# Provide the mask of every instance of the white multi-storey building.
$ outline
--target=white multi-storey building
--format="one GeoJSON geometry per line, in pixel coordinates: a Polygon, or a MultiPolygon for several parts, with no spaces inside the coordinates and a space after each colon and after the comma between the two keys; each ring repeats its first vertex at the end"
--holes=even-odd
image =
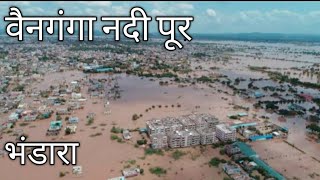
{"type": "Polygon", "coordinates": [[[177,118],[169,117],[167,117],[162,119],[162,123],[165,127],[165,133],[169,134],[170,133],[177,131],[181,131],[183,128],[183,126],[177,118]]]}
{"type": "Polygon", "coordinates": [[[229,141],[235,141],[236,139],[236,130],[225,124],[218,124],[220,125],[216,125],[216,136],[219,140],[224,142],[229,141]]]}
{"type": "Polygon", "coordinates": [[[187,116],[181,116],[183,117],[179,117],[178,119],[181,123],[182,124],[184,129],[195,130],[196,128],[196,123],[187,116]]]}
{"type": "Polygon", "coordinates": [[[158,149],[167,148],[168,146],[168,138],[166,134],[162,133],[157,133],[159,134],[154,134],[150,135],[151,145],[153,149],[158,149]]]}
{"type": "Polygon", "coordinates": [[[162,125],[162,120],[160,119],[152,119],[148,121],[147,120],[146,125],[148,132],[149,135],[161,133],[165,133],[165,128],[163,124],[162,125]]]}
{"type": "Polygon", "coordinates": [[[191,114],[176,118],[172,117],[168,117],[161,119],[152,119],[146,122],[147,131],[151,141],[151,146],[156,149],[170,147],[170,148],[185,147],[197,145],[202,144],[214,144],[217,140],[215,131],[218,119],[211,115],[207,114],[191,114]]]}
{"type": "Polygon", "coordinates": [[[215,127],[219,122],[217,118],[211,115],[207,114],[191,114],[184,117],[187,117],[194,122],[197,129],[208,128],[216,129],[215,128],[215,127]]]}
{"type": "Polygon", "coordinates": [[[180,147],[185,147],[199,145],[200,143],[200,135],[197,131],[193,130],[190,130],[190,131],[187,129],[184,130],[175,132],[170,135],[169,136],[169,147],[173,148],[180,147]]]}
{"type": "Polygon", "coordinates": [[[180,133],[177,133],[180,131],[176,131],[178,132],[175,132],[169,135],[168,138],[168,146],[171,148],[176,148],[181,147],[181,145],[182,137],[180,133]]]}
{"type": "Polygon", "coordinates": [[[200,143],[200,144],[204,145],[208,144],[212,144],[218,142],[218,139],[216,137],[216,133],[213,129],[209,128],[204,128],[200,129],[197,129],[197,130],[199,133],[201,138],[200,143]]]}

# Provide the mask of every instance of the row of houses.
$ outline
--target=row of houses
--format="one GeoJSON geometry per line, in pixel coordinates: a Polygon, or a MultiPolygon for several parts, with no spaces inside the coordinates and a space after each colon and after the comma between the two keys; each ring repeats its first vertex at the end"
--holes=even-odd
{"type": "MultiPolygon", "coordinates": [[[[61,120],[57,120],[55,121],[51,121],[48,129],[46,135],[48,136],[55,135],[55,136],[59,134],[62,129],[63,123],[61,120]]],[[[79,123],[79,118],[77,117],[71,117],[67,119],[67,124],[64,130],[65,130],[66,134],[74,134],[76,132],[78,121],[79,123]]]]}
{"type": "MultiPolygon", "coordinates": [[[[54,135],[58,135],[62,129],[62,121],[61,115],[71,115],[72,111],[83,108],[83,103],[80,101],[82,97],[80,93],[77,91],[80,87],[80,83],[76,81],[72,81],[69,85],[65,83],[55,86],[50,86],[48,90],[44,91],[39,91],[27,92],[26,94],[32,98],[33,102],[21,100],[8,115],[8,119],[4,123],[0,125],[0,132],[7,128],[11,127],[11,125],[20,120],[25,121],[33,121],[38,120],[47,119],[51,118],[54,113],[57,117],[56,121],[51,121],[46,133],[49,136],[54,135]],[[71,93],[64,94],[66,88],[71,89],[71,93]]],[[[67,124],[64,130],[65,130],[66,134],[70,134],[75,133],[77,127],[76,125],[79,121],[79,117],[65,117],[67,124]]],[[[18,97],[22,94],[22,90],[21,92],[12,94],[13,95],[9,97],[18,97]]]]}
{"type": "Polygon", "coordinates": [[[264,120],[263,122],[258,122],[240,123],[231,125],[231,127],[235,128],[242,136],[251,141],[265,140],[277,138],[287,138],[288,134],[288,129],[284,127],[282,127],[268,121],[264,120]]]}
{"type": "MultiPolygon", "coordinates": [[[[80,86],[80,83],[77,81],[72,81],[69,85],[65,83],[61,84],[57,86],[50,86],[49,90],[40,92],[41,91],[34,91],[31,93],[27,93],[33,98],[33,102],[29,102],[27,103],[22,100],[15,105],[14,109],[8,117],[8,122],[15,122],[19,120],[30,121],[34,121],[38,119],[46,119],[50,117],[55,110],[57,115],[70,115],[72,110],[77,110],[83,108],[82,97],[81,93],[76,93],[80,86]],[[64,94],[66,90],[70,89],[70,93],[64,94]],[[66,105],[62,108],[61,105],[66,105]]],[[[19,95],[23,95],[22,92],[16,92],[8,97],[19,97],[19,95]]]]}
{"type": "Polygon", "coordinates": [[[265,170],[268,175],[269,179],[277,179],[281,180],[285,179],[281,174],[276,171],[262,160],[259,157],[256,153],[248,144],[241,142],[237,141],[239,142],[235,142],[232,144],[226,145],[224,148],[225,152],[228,156],[232,158],[233,161],[237,163],[238,164],[226,164],[223,168],[224,171],[232,178],[238,180],[248,179],[249,180],[249,178],[246,174],[258,169],[259,168],[263,168],[261,169],[265,170]]]}
{"type": "Polygon", "coordinates": [[[209,114],[191,114],[175,118],[173,117],[168,117],[161,119],[152,119],[146,122],[147,130],[149,136],[151,141],[151,145],[153,149],[186,147],[190,146],[212,144],[218,142],[218,140],[223,141],[235,141],[236,137],[236,132],[234,128],[232,128],[225,124],[219,124],[219,120],[215,117],[209,114]]]}
{"type": "Polygon", "coordinates": [[[226,174],[230,176],[233,180],[254,180],[254,178],[251,178],[248,173],[243,170],[238,164],[224,163],[222,166],[222,168],[226,174]]]}

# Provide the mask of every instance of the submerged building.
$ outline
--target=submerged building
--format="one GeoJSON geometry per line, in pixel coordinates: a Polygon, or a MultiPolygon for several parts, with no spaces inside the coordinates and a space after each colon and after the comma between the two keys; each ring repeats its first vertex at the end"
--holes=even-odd
{"type": "Polygon", "coordinates": [[[224,142],[229,141],[235,141],[236,139],[236,129],[233,128],[225,124],[220,124],[216,126],[216,135],[219,140],[224,142]]]}
{"type": "Polygon", "coordinates": [[[209,114],[191,114],[183,116],[176,118],[172,117],[168,117],[161,119],[152,119],[146,122],[147,131],[151,141],[151,147],[157,149],[170,147],[171,148],[185,147],[198,145],[203,144],[212,144],[218,141],[216,137],[216,126],[219,122],[217,118],[209,114]]]}
{"type": "Polygon", "coordinates": [[[168,146],[168,138],[166,134],[164,133],[157,133],[159,134],[154,134],[150,135],[150,137],[152,144],[152,148],[154,149],[158,149],[167,148],[168,146]]]}
{"type": "Polygon", "coordinates": [[[197,131],[193,130],[192,130],[184,129],[186,130],[178,131],[177,131],[173,133],[168,136],[169,143],[169,147],[172,148],[181,147],[185,147],[199,145],[200,143],[200,135],[197,131]]]}
{"type": "Polygon", "coordinates": [[[218,138],[217,140],[216,135],[215,129],[209,128],[200,128],[202,129],[197,129],[198,133],[199,132],[201,139],[200,138],[200,143],[201,145],[212,144],[218,142],[218,138]]]}

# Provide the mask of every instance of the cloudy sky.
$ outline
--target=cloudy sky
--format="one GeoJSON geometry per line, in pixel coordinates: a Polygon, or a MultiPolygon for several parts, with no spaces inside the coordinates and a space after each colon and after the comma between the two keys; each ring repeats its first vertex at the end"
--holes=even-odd
{"type": "MultiPolygon", "coordinates": [[[[8,16],[9,6],[17,6],[21,11],[23,15],[57,15],[58,8],[63,8],[66,15],[82,15],[100,16],[115,15],[128,15],[131,8],[135,6],[140,6],[144,8],[148,15],[153,17],[157,15],[186,15],[194,16],[195,19],[191,27],[190,32],[197,33],[235,33],[254,32],[277,33],[292,33],[315,34],[320,34],[320,2],[221,2],[132,2],[87,2],[84,1],[80,2],[0,2],[0,12],[1,16],[8,16]]],[[[150,31],[156,32],[156,23],[152,21],[150,31]]],[[[2,19],[0,25],[3,26],[4,22],[2,19]]]]}

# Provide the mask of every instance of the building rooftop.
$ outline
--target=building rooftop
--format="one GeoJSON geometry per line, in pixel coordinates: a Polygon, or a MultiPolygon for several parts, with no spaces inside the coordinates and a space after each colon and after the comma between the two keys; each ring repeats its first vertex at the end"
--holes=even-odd
{"type": "Polygon", "coordinates": [[[122,177],[109,178],[108,180],[126,180],[124,176],[120,176],[122,177]]]}
{"type": "Polygon", "coordinates": [[[186,126],[187,125],[195,125],[196,123],[191,119],[190,119],[188,115],[187,116],[183,116],[178,118],[181,123],[182,124],[186,126]]]}
{"type": "Polygon", "coordinates": [[[51,121],[50,124],[50,128],[48,129],[53,130],[57,130],[61,128],[62,126],[62,121],[51,121]]]}
{"type": "Polygon", "coordinates": [[[194,130],[190,130],[186,129],[185,130],[177,131],[175,131],[175,135],[176,134],[180,136],[196,136],[200,134],[196,131],[194,130]]]}
{"type": "Polygon", "coordinates": [[[228,126],[225,124],[218,124],[220,125],[216,125],[216,128],[224,132],[225,133],[231,133],[235,130],[229,126],[228,126]]]}
{"type": "Polygon", "coordinates": [[[211,128],[198,128],[197,131],[201,134],[208,134],[215,133],[215,129],[211,128]]]}
{"type": "Polygon", "coordinates": [[[140,173],[140,169],[138,168],[130,168],[122,170],[122,172],[123,176],[128,177],[130,177],[138,175],[140,173]]]}

